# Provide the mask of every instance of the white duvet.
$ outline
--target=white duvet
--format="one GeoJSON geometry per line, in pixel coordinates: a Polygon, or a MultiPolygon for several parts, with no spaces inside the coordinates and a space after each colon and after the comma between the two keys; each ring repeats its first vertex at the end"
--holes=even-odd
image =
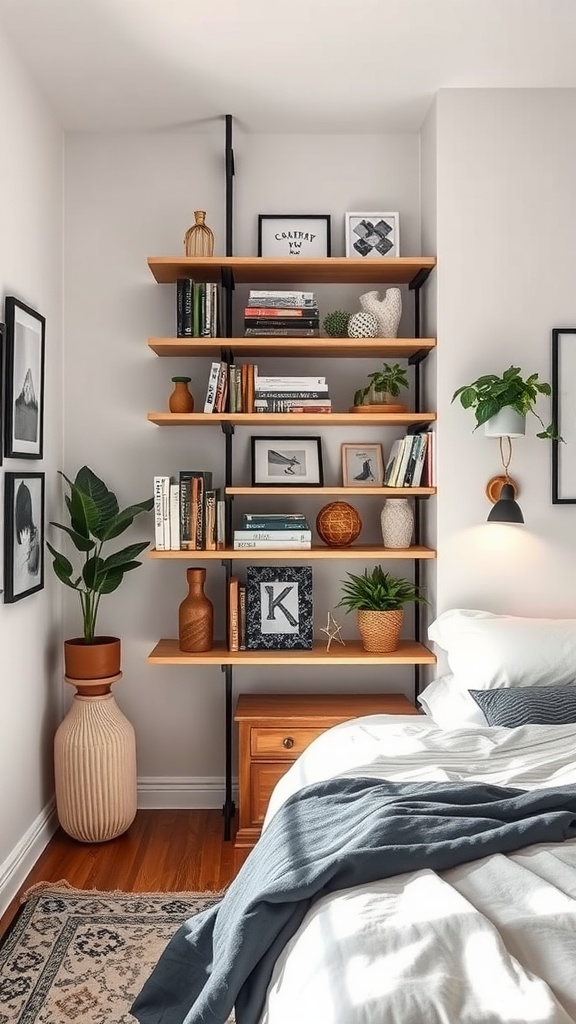
{"type": "MultiPolygon", "coordinates": [[[[261,1024],[576,1024],[576,841],[528,847],[511,855],[494,855],[438,874],[424,869],[337,893],[317,901],[275,965],[261,1024]]],[[[443,731],[424,717],[373,716],[338,726],[319,737],[279,782],[271,798],[264,828],[287,797],[304,785],[340,774],[368,775],[400,781],[471,780],[527,789],[576,784],[576,726],[526,726],[519,729],[474,728],[443,731]]]]}

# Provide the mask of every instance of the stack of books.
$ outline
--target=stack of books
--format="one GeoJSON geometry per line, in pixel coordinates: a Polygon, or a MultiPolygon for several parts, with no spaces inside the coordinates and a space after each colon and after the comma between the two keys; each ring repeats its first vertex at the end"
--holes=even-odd
{"type": "Polygon", "coordinates": [[[218,337],[222,326],[221,303],[221,292],[219,287],[216,283],[206,282],[196,282],[190,278],[178,278],[177,282],[176,301],[177,337],[183,338],[194,337],[218,337]]]}
{"type": "Polygon", "coordinates": [[[250,290],[244,318],[246,336],[319,337],[319,312],[315,294],[310,292],[279,290],[250,290]]]}
{"type": "Polygon", "coordinates": [[[311,546],[311,529],[304,515],[299,514],[267,513],[253,513],[243,515],[240,528],[234,531],[233,546],[235,550],[250,549],[275,550],[279,549],[294,550],[309,550],[311,546]]]}
{"type": "Polygon", "coordinates": [[[332,405],[325,376],[256,376],[254,380],[254,412],[259,413],[328,413],[332,411],[332,405]]]}
{"type": "Polygon", "coordinates": [[[384,475],[384,486],[395,487],[407,487],[432,486],[432,460],[431,451],[433,435],[430,430],[409,434],[393,442],[384,475]]]}
{"type": "Polygon", "coordinates": [[[178,481],[169,476],[154,476],[155,550],[219,550],[225,547],[225,504],[219,489],[212,486],[212,473],[208,471],[190,471],[184,470],[179,472],[178,481]]]}

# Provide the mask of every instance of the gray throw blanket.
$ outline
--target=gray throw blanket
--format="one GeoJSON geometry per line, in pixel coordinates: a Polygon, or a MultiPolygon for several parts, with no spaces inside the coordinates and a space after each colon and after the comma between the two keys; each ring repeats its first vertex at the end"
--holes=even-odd
{"type": "Polygon", "coordinates": [[[285,943],[295,934],[312,902],[325,894],[405,872],[425,868],[439,871],[491,854],[511,852],[527,845],[576,837],[576,786],[530,792],[481,784],[453,783],[395,783],[371,779],[342,777],[306,787],[282,805],[218,905],[189,919],[172,938],[131,1009],[140,1024],[223,1024],[235,1005],[237,1024],[258,1024],[274,964],[285,943]]]}

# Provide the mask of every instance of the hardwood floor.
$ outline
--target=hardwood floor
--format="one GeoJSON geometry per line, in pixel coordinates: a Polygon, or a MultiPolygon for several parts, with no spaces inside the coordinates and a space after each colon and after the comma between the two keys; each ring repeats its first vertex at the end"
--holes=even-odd
{"type": "Polygon", "coordinates": [[[76,888],[135,892],[219,890],[231,881],[233,874],[233,841],[223,842],[223,817],[219,810],[153,810],[138,812],[134,823],[126,833],[114,840],[99,844],[86,844],[75,841],[59,829],[42,854],[16,897],[0,920],[0,937],[8,926],[19,906],[19,896],[35,883],[41,881],[55,882],[64,879],[76,888]]]}

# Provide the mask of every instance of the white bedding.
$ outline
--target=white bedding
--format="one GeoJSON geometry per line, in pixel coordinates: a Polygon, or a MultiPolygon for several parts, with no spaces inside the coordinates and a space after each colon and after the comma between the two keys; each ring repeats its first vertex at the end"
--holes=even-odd
{"type": "MultiPolygon", "coordinates": [[[[576,840],[527,848],[512,855],[494,855],[444,872],[418,871],[330,895],[316,902],[276,963],[262,1024],[511,1024],[576,1024],[576,840]]],[[[271,798],[265,826],[285,799],[304,785],[340,774],[368,775],[397,780],[476,780],[527,789],[576,784],[576,726],[526,726],[519,729],[474,728],[444,731],[425,718],[374,716],[338,726],[319,737],[280,781],[271,798]]]]}

